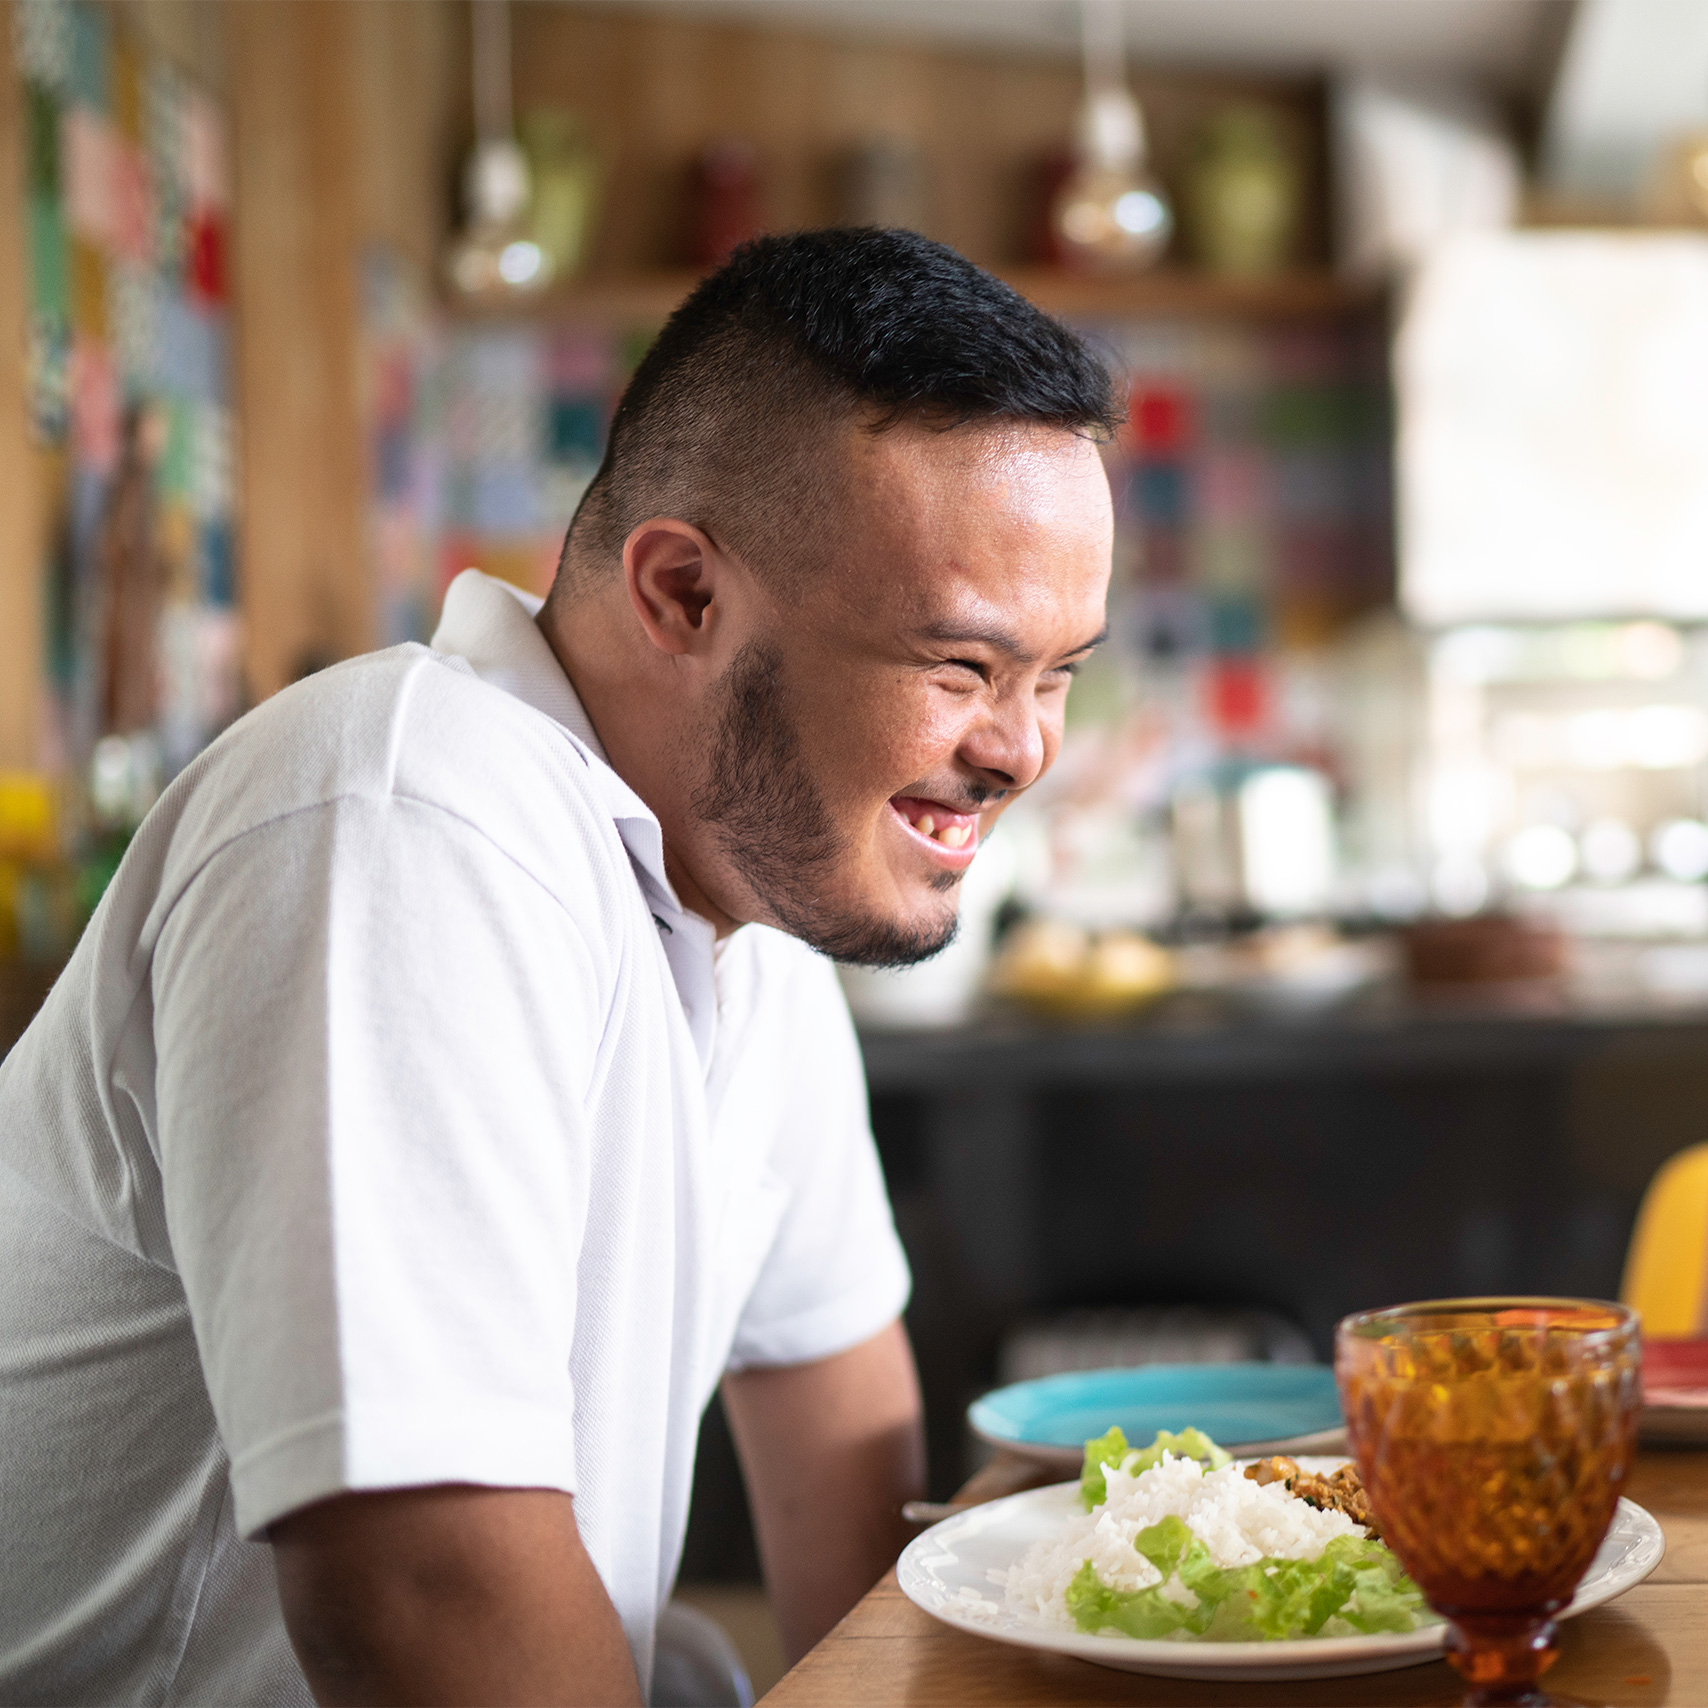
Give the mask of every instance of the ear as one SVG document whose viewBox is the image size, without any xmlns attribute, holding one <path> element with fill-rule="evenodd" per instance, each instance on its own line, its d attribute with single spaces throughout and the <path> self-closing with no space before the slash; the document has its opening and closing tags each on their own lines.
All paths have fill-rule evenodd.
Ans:
<svg viewBox="0 0 1708 1708">
<path fill-rule="evenodd" d="M 702 531 L 677 519 L 653 518 L 637 526 L 624 542 L 623 563 L 628 598 L 651 644 L 669 655 L 684 656 L 705 651 L 717 616 L 715 601 L 723 563 L 715 545 Z"/>
</svg>

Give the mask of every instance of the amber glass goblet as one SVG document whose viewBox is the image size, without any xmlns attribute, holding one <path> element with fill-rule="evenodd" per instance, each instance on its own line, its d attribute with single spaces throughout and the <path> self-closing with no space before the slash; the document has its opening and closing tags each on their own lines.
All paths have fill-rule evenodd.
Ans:
<svg viewBox="0 0 1708 1708">
<path fill-rule="evenodd" d="M 1433 1607 L 1450 1622 L 1449 1657 L 1484 1703 L 1523 1700 L 1556 1657 L 1554 1616 L 1569 1600 L 1608 1528 L 1631 1461 L 1640 1402 L 1640 1345 L 1637 1315 L 1618 1304 L 1539 1298 L 1483 1298 L 1416 1303 L 1347 1317 L 1336 1330 L 1336 1372 L 1351 1448 L 1385 1539 Z"/>
</svg>

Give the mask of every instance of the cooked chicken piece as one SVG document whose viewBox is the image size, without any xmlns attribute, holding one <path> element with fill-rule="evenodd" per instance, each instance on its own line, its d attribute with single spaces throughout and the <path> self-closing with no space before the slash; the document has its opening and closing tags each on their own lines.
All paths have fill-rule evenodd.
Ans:
<svg viewBox="0 0 1708 1708">
<path fill-rule="evenodd" d="M 1364 1527 L 1371 1538 L 1380 1539 L 1380 1529 L 1370 1508 L 1367 1495 L 1355 1464 L 1346 1464 L 1327 1476 L 1301 1470 L 1294 1459 L 1278 1455 L 1255 1462 L 1246 1468 L 1244 1476 L 1261 1484 L 1279 1482 L 1291 1493 L 1316 1508 L 1341 1512 L 1355 1523 Z"/>
</svg>

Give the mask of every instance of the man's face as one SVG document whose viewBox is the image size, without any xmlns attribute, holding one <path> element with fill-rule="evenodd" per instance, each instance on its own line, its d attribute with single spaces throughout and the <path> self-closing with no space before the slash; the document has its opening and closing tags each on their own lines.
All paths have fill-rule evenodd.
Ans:
<svg viewBox="0 0 1708 1708">
<path fill-rule="evenodd" d="M 720 681 L 713 731 L 694 801 L 694 865 L 701 885 L 731 917 L 770 922 L 841 960 L 906 965 L 941 949 L 954 933 L 960 880 L 997 817 L 1056 757 L 1071 673 L 1102 635 L 1113 531 L 1108 487 L 1095 447 L 1065 430 L 1011 426 L 943 431 L 906 425 L 875 435 L 850 427 L 843 446 L 844 496 L 787 581 L 761 575 L 763 614 Z"/>
</svg>

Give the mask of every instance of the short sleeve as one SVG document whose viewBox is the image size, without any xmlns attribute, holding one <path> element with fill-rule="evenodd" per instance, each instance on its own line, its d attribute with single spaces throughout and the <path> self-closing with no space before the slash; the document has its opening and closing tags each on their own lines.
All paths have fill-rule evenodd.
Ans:
<svg viewBox="0 0 1708 1708">
<path fill-rule="evenodd" d="M 237 1525 L 248 1536 L 297 1507 L 339 1492 L 448 1482 L 574 1489 L 571 1368 L 576 1258 L 589 1190 L 584 1095 L 600 1032 L 597 979 L 570 913 L 475 828 L 440 808 L 404 799 L 344 798 L 252 830 L 214 855 L 173 906 L 154 951 L 157 1137 L 169 1229 L 219 1430 L 231 1460 Z"/>
<path fill-rule="evenodd" d="M 774 1045 L 770 1071 L 785 1077 L 779 1133 L 768 1168 L 787 1196 L 776 1233 L 737 1323 L 728 1368 L 801 1363 L 827 1357 L 861 1343 L 900 1317 L 908 1301 L 911 1276 L 895 1227 L 871 1130 L 863 1066 L 848 1009 L 830 962 L 792 947 L 793 968 L 784 1008 L 788 1019 Z"/>
</svg>

